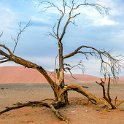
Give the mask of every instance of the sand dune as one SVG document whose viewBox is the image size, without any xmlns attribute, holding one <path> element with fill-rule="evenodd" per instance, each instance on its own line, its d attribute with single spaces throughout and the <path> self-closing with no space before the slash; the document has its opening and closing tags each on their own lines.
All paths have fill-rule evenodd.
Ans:
<svg viewBox="0 0 124 124">
<path fill-rule="evenodd" d="M 4 67 L 0 67 L 0 83 L 45 83 L 47 82 L 45 78 L 37 71 L 33 69 L 23 68 L 25 67 L 19 66 L 2 66 Z M 85 82 L 85 81 L 89 82 L 98 80 L 99 78 L 94 76 L 81 74 L 74 74 L 74 77 L 77 79 L 73 79 L 69 74 L 66 74 L 65 78 L 66 82 Z M 54 74 L 52 74 L 49 71 L 49 75 L 50 73 L 53 79 L 54 78 Z"/>
<path fill-rule="evenodd" d="M 38 72 L 36 70 L 30 69 L 25 68 L 21 66 L 8 66 L 4 67 L 0 67 L 0 83 L 36 83 L 34 82 L 38 83 L 43 82 L 47 82 L 45 78 Z"/>
</svg>

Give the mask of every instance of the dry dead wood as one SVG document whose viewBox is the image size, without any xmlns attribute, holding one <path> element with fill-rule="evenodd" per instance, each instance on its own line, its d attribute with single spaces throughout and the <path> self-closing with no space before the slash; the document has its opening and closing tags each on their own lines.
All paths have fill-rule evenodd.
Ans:
<svg viewBox="0 0 124 124">
<path fill-rule="evenodd" d="M 45 100 L 41 101 L 31 101 L 33 102 L 30 101 L 26 103 L 18 103 L 13 105 L 15 106 L 10 107 L 6 107 L 4 110 L 0 111 L 0 115 L 2 115 L 2 114 L 10 111 L 13 110 L 25 107 L 29 106 L 32 107 L 43 107 L 44 106 L 51 109 L 54 114 L 61 120 L 64 121 L 69 121 L 62 115 L 61 114 L 56 108 L 57 108 L 57 102 L 56 104 L 43 102 Z M 58 105 L 59 107 L 59 102 Z"/>
<path fill-rule="evenodd" d="M 94 95 L 84 88 L 78 85 L 72 84 L 71 85 L 65 86 L 63 90 L 61 91 L 60 95 L 61 95 L 65 92 L 70 91 L 68 90 L 73 90 L 77 92 L 82 94 L 83 95 L 88 98 L 88 100 L 94 104 L 102 104 L 106 106 L 110 109 L 112 109 L 112 105 L 111 107 L 110 102 L 109 104 L 106 100 L 98 98 Z"/>
</svg>

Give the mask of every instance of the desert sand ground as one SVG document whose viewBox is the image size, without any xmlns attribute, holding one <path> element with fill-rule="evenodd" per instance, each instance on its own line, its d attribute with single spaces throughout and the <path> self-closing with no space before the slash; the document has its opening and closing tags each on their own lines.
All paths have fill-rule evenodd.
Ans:
<svg viewBox="0 0 124 124">
<path fill-rule="evenodd" d="M 101 106 L 97 106 L 89 104 L 85 104 L 87 101 L 87 99 L 81 95 L 75 92 L 71 92 L 70 91 L 69 96 L 70 105 L 60 109 L 61 114 L 62 114 L 68 118 L 70 124 L 124 124 L 124 103 L 116 110 L 107 111 L 103 109 L 101 109 Z M 0 110 L 2 110 L 6 107 L 18 102 L 22 102 L 38 100 L 42 100 L 48 98 L 53 98 L 53 94 L 50 88 L 47 84 L 0 84 Z M 24 107 L 24 108 L 13 110 L 2 115 L 0 115 L 0 124 L 66 124 L 67 122 L 60 121 L 51 111 L 50 109 L 43 107 L 33 107 L 35 108 L 28 107 Z M 112 85 L 112 97 L 115 98 L 115 96 L 118 96 L 118 99 L 124 99 L 124 84 L 120 84 L 116 85 Z M 89 86 L 89 90 L 93 93 L 99 97 L 102 97 L 102 93 L 101 89 L 102 88 L 97 85 L 90 84 L 86 84 L 84 85 Z"/>
</svg>

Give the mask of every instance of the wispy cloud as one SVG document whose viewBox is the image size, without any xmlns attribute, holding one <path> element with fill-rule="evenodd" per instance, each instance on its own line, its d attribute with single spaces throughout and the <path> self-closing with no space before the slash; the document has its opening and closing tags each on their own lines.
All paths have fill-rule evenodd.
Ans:
<svg viewBox="0 0 124 124">
<path fill-rule="evenodd" d="M 98 19 L 93 19 L 93 25 L 96 26 L 106 26 L 109 25 L 107 26 L 117 25 L 119 23 L 115 21 L 110 19 L 110 18 L 106 16 L 104 17 L 99 19 L 97 18 Z"/>
</svg>

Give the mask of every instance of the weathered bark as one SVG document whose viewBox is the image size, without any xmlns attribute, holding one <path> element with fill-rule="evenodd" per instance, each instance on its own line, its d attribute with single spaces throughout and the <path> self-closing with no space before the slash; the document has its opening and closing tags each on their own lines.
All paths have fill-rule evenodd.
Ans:
<svg viewBox="0 0 124 124">
<path fill-rule="evenodd" d="M 63 45 L 60 40 L 59 42 L 58 40 L 58 45 L 59 59 L 59 81 L 60 87 L 64 87 L 64 67 L 63 54 Z"/>
<path fill-rule="evenodd" d="M 10 59 L 12 60 L 10 61 L 13 61 L 18 64 L 25 66 L 23 67 L 32 68 L 38 70 L 46 79 L 53 89 L 55 89 L 53 88 L 59 89 L 58 85 L 56 84 L 48 74 L 44 68 L 43 67 L 33 63 L 27 60 L 23 59 L 20 57 L 18 57 L 14 55 L 12 55 Z"/>
<path fill-rule="evenodd" d="M 64 89 L 60 92 L 60 96 L 61 95 L 65 92 L 69 90 L 73 90 L 80 93 L 88 98 L 88 100 L 95 104 L 101 104 L 105 105 L 110 109 L 112 109 L 112 105 L 111 107 L 110 102 L 109 104 L 106 100 L 98 98 L 94 95 L 88 91 L 84 88 L 78 85 L 67 85 L 69 86 L 65 86 Z"/>
<path fill-rule="evenodd" d="M 59 85 L 62 90 L 65 85 L 64 80 L 64 65 L 63 52 L 63 45 L 59 38 L 58 39 L 58 46 L 59 60 Z M 64 104 L 69 104 L 68 97 L 68 93 L 66 92 L 60 96 L 60 99 L 64 102 L 66 103 Z"/>
</svg>

